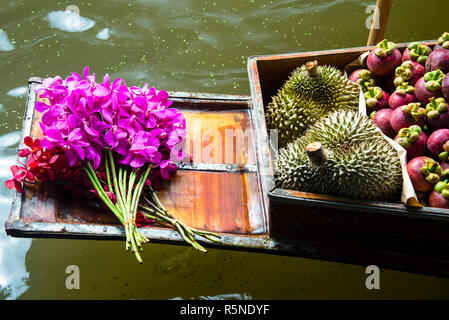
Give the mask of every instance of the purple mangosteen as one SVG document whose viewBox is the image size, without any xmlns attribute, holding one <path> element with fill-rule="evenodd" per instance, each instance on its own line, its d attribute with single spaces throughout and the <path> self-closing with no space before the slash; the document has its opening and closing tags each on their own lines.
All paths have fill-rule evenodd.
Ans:
<svg viewBox="0 0 449 320">
<path fill-rule="evenodd" d="M 407 167 L 407 171 L 416 192 L 430 192 L 438 181 L 440 180 L 441 174 L 441 169 L 439 164 L 434 160 L 428 157 L 424 156 L 420 156 L 415 158 L 408 162 Z"/>
<path fill-rule="evenodd" d="M 429 46 L 424 44 L 420 42 L 414 42 L 409 44 L 407 48 L 405 50 L 402 56 L 402 61 L 413 61 L 418 63 L 424 67 L 428 56 L 432 51 L 432 50 Z"/>
<path fill-rule="evenodd" d="M 449 209 L 449 169 L 444 169 L 441 166 L 441 177 L 440 181 L 436 183 L 431 194 L 429 198 L 429 205 L 432 207 L 442 208 Z"/>
<path fill-rule="evenodd" d="M 449 72 L 444 78 L 442 82 L 442 86 L 441 87 L 442 91 L 442 95 L 447 99 L 449 100 Z"/>
<path fill-rule="evenodd" d="M 428 72 L 421 78 L 417 82 L 415 85 L 415 95 L 418 100 L 425 104 L 429 103 L 431 97 L 442 97 L 442 93 L 441 89 L 443 80 L 445 76 L 441 70 L 433 70 L 435 71 Z"/>
<path fill-rule="evenodd" d="M 370 115 L 370 116 L 373 121 L 385 135 L 391 138 L 393 138 L 396 134 L 396 133 L 391 126 L 390 119 L 393 112 L 393 110 L 389 108 L 385 108 L 377 111 L 373 111 Z"/>
<path fill-rule="evenodd" d="M 377 44 L 368 55 L 367 62 L 368 69 L 376 76 L 381 77 L 385 77 L 390 75 L 394 73 L 395 68 L 401 64 L 402 60 L 402 56 L 400 51 L 396 47 L 395 43 L 389 42 L 385 39 Z"/>
<path fill-rule="evenodd" d="M 412 125 L 416 125 L 421 126 L 424 124 L 426 117 L 426 112 L 424 108 L 422 108 L 420 103 L 412 103 L 396 108 L 391 115 L 390 122 L 391 126 L 395 132 L 399 132 L 400 129 L 409 127 Z"/>
<path fill-rule="evenodd" d="M 416 157 L 425 155 L 427 150 L 427 140 L 428 140 L 427 136 L 420 127 L 416 125 L 412 125 L 411 127 L 405 128 L 400 129 L 397 136 L 393 139 L 407 151 L 407 162 L 411 160 Z"/>
<path fill-rule="evenodd" d="M 446 170 L 447 169 L 449 169 L 449 162 L 445 161 L 441 161 L 443 162 L 440 162 L 440 165 L 442 172 Z"/>
<path fill-rule="evenodd" d="M 367 107 L 371 110 L 377 111 L 388 106 L 388 102 L 390 97 L 390 95 L 384 91 L 379 87 L 368 87 L 366 92 L 364 94 L 366 102 Z"/>
<path fill-rule="evenodd" d="M 430 207 L 449 209 L 449 190 L 448 186 L 449 184 L 449 180 L 446 181 L 437 183 L 438 187 L 438 190 L 442 190 L 439 193 L 437 190 L 433 190 L 430 195 L 429 198 L 428 203 Z"/>
<path fill-rule="evenodd" d="M 449 129 L 440 129 L 433 132 L 428 138 L 427 147 L 430 153 L 436 158 L 438 158 L 443 161 L 447 161 L 449 154 Z"/>
<path fill-rule="evenodd" d="M 438 98 L 431 98 L 429 103 L 426 105 L 427 121 L 430 130 L 434 131 L 440 129 L 449 128 L 449 105 L 444 98 L 440 97 Z"/>
<path fill-rule="evenodd" d="M 420 64 L 416 62 L 412 61 L 404 61 L 400 66 L 396 68 L 395 73 L 394 85 L 397 86 L 401 85 L 404 82 L 406 82 L 413 86 L 420 78 L 424 76 L 425 72 L 425 68 Z"/>
<path fill-rule="evenodd" d="M 409 83 L 405 82 L 404 82 L 396 88 L 395 92 L 393 92 L 389 99 L 389 105 L 391 109 L 395 109 L 399 107 L 416 101 L 416 98 L 414 94 L 414 87 L 407 84 Z"/>
<path fill-rule="evenodd" d="M 373 87 L 377 84 L 376 83 L 377 80 L 370 71 L 366 69 L 358 69 L 354 71 L 353 71 L 348 78 L 350 80 L 355 83 L 359 84 L 364 92 L 366 91 L 368 87 Z"/>
<path fill-rule="evenodd" d="M 425 67 L 427 72 L 433 71 L 438 69 L 442 71 L 444 74 L 449 73 L 449 50 L 445 49 L 441 49 L 434 51 L 428 56 Z"/>
</svg>

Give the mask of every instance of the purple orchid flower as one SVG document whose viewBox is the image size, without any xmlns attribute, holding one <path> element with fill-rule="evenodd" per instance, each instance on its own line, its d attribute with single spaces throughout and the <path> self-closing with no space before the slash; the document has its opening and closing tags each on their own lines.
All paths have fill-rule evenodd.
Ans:
<svg viewBox="0 0 449 320">
<path fill-rule="evenodd" d="M 48 98 L 50 103 L 36 102 L 36 111 L 43 113 L 40 125 L 44 134 L 42 146 L 48 148 L 59 146 L 65 149 L 68 162 L 72 166 L 79 160 L 89 160 L 95 169 L 99 167 L 101 163 L 103 150 L 108 148 L 117 154 L 120 163 L 136 168 L 149 164 L 153 165 L 152 174 L 168 180 L 177 167 L 174 162 L 187 156 L 183 149 L 186 133 L 186 124 L 184 116 L 176 109 L 171 107 L 172 103 L 167 92 L 163 90 L 159 91 L 145 83 L 143 88 L 133 86 L 129 87 L 120 77 L 111 83 L 108 73 L 104 77 L 102 83 L 97 83 L 95 73 L 90 73 L 88 65 L 81 75 L 73 73 L 64 80 L 60 77 L 48 78 L 35 90 L 43 97 Z"/>
<path fill-rule="evenodd" d="M 41 146 L 45 148 L 62 147 L 66 149 L 66 157 L 69 165 L 71 166 L 75 165 L 78 159 L 84 160 L 85 156 L 85 150 L 82 148 L 89 146 L 88 142 L 84 141 L 81 131 L 81 129 L 77 128 L 73 130 L 69 133 L 68 137 L 64 137 L 59 129 L 51 128 L 46 131 L 46 136 L 41 142 Z"/>
</svg>

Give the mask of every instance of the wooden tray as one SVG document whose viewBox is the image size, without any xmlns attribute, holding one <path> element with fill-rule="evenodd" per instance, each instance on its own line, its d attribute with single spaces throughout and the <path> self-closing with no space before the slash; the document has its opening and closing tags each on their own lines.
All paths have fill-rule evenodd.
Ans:
<svg viewBox="0 0 449 320">
<path fill-rule="evenodd" d="M 359 201 L 324 195 L 300 192 L 275 188 L 273 173 L 273 156 L 267 146 L 268 137 L 265 120 L 264 111 L 266 106 L 295 69 L 308 61 L 317 60 L 320 65 L 332 65 L 342 70 L 348 64 L 373 47 L 360 47 L 335 50 L 273 55 L 257 56 L 248 58 L 248 67 L 255 120 L 262 149 L 264 148 L 261 171 L 264 185 L 269 189 L 267 205 L 270 237 L 277 240 L 306 241 L 321 243 L 320 248 L 331 248 L 330 243 L 335 247 L 353 249 L 352 256 L 362 255 L 371 257 L 374 264 L 380 261 L 376 256 L 379 251 L 390 252 L 398 258 L 386 262 L 402 267 L 411 268 L 419 272 L 449 275 L 449 210 L 428 207 L 420 208 L 410 208 L 398 203 Z M 403 51 L 409 44 L 398 44 L 398 48 Z M 424 41 L 429 45 L 434 46 L 436 42 Z M 356 248 L 363 250 L 359 253 Z"/>
<path fill-rule="evenodd" d="M 234 96 L 184 93 L 169 93 L 174 107 L 180 109 L 186 117 L 189 137 L 186 148 L 193 159 L 192 163 L 182 163 L 173 180 L 159 192 L 160 199 L 175 216 L 190 226 L 223 234 L 223 245 L 240 246 L 267 247 L 267 222 L 256 153 L 253 131 L 253 119 L 250 112 L 250 99 L 246 96 Z M 45 184 L 40 186 L 26 185 L 23 194 L 14 192 L 11 213 L 6 223 L 6 232 L 12 236 L 39 237 L 63 237 L 115 239 L 124 237 L 124 232 L 114 215 L 103 209 L 95 199 L 86 199 L 83 194 L 69 194 L 61 187 Z M 20 148 L 24 147 L 23 138 L 29 134 L 34 138 L 42 137 L 39 125 L 40 115 L 35 113 L 34 108 L 35 103 L 40 100 L 34 92 L 34 88 L 41 82 L 41 78 L 30 78 L 27 105 Z M 155 227 L 144 228 L 144 232 L 150 239 L 165 241 L 182 241 L 176 232 L 170 229 Z"/>
</svg>

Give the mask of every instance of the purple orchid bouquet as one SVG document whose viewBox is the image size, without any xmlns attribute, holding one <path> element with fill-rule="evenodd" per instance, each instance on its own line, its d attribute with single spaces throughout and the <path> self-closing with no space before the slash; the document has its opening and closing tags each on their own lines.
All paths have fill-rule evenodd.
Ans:
<svg viewBox="0 0 449 320">
<path fill-rule="evenodd" d="M 126 237 L 126 249 L 134 252 L 138 261 L 142 262 L 139 252 L 148 240 L 139 230 L 136 220 L 139 214 L 152 221 L 172 226 L 177 229 L 185 240 L 197 249 L 206 251 L 195 239 L 195 234 L 212 241 L 217 241 L 217 234 L 191 228 L 172 216 L 157 197 L 156 190 L 163 180 L 168 180 L 177 169 L 177 163 L 187 156 L 183 148 L 186 136 L 186 122 L 183 114 L 174 108 L 170 108 L 172 102 L 165 90 L 159 91 L 147 84 L 142 88 L 133 86 L 128 87 L 122 79 L 116 79 L 112 84 L 107 73 L 101 83 L 96 82 L 95 74 L 89 75 L 89 67 L 85 67 L 83 76 L 73 73 L 64 80 L 58 76 L 46 79 L 34 90 L 43 98 L 48 99 L 49 103 L 37 102 L 35 107 L 38 112 L 43 113 L 39 124 L 44 134 L 39 146 L 47 150 L 55 148 L 63 150 L 68 167 L 82 167 L 96 194 L 124 226 Z"/>
</svg>

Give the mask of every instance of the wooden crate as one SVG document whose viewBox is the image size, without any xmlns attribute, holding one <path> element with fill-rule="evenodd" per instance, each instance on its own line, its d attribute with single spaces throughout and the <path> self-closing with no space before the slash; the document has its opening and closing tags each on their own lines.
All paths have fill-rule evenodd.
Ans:
<svg viewBox="0 0 449 320">
<path fill-rule="evenodd" d="M 263 184 L 269 188 L 267 205 L 270 237 L 277 240 L 304 241 L 314 242 L 322 250 L 321 255 L 332 256 L 335 252 L 346 248 L 348 257 L 360 256 L 371 257 L 373 264 L 378 263 L 378 251 L 388 252 L 399 258 L 398 265 L 410 265 L 416 270 L 449 275 L 449 210 L 429 207 L 417 208 L 407 207 L 403 204 L 367 201 L 358 201 L 325 195 L 286 190 L 275 187 L 273 174 L 274 170 L 273 155 L 267 146 L 268 136 L 264 113 L 266 106 L 296 68 L 310 61 L 317 60 L 320 65 L 331 65 L 341 69 L 365 52 L 369 51 L 373 47 L 361 47 L 335 50 L 259 56 L 248 58 L 248 69 L 255 119 L 258 129 L 258 137 L 260 145 L 266 148 L 261 154 Z M 406 48 L 407 44 L 398 44 L 398 48 L 402 51 Z M 434 46 L 435 42 L 425 41 L 429 45 Z"/>
</svg>

